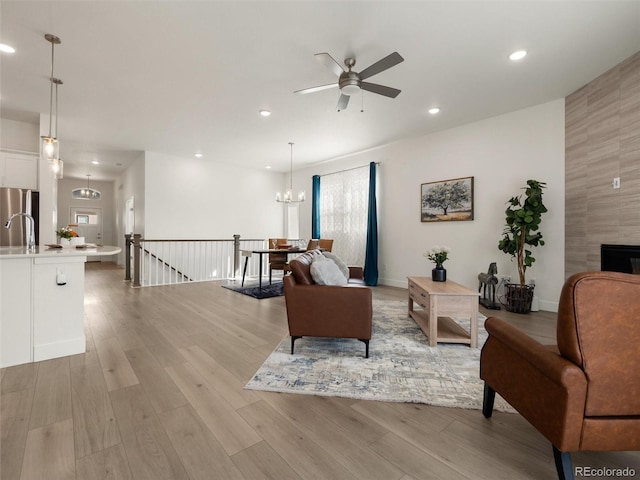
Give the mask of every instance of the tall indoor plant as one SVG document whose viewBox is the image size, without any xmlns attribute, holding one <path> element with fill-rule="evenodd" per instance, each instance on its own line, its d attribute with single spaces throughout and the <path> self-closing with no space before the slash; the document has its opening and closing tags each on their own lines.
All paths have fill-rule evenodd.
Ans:
<svg viewBox="0 0 640 480">
<path fill-rule="evenodd" d="M 530 313 L 534 286 L 526 284 L 525 275 L 526 269 L 536 261 L 527 247 L 535 247 L 544 245 L 543 236 L 539 229 L 543 213 L 548 212 L 542 201 L 543 191 L 547 183 L 528 179 L 524 194 L 512 197 L 507 203 L 506 216 L 506 223 L 503 233 L 503 238 L 499 241 L 498 248 L 502 251 L 512 256 L 518 266 L 519 284 L 507 284 L 507 310 L 519 313 Z"/>
</svg>

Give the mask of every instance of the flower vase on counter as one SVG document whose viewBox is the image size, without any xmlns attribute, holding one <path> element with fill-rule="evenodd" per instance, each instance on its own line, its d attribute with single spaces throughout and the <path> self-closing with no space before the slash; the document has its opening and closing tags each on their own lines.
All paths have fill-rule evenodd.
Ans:
<svg viewBox="0 0 640 480">
<path fill-rule="evenodd" d="M 64 248 L 68 248 L 73 247 L 84 244 L 84 237 L 79 237 L 77 233 L 69 227 L 62 227 L 56 231 L 56 236 L 57 234 L 59 240 L 59 244 Z"/>
<path fill-rule="evenodd" d="M 83 245 L 85 242 L 85 238 L 83 237 L 77 236 L 79 237 L 74 237 L 70 239 L 71 245 L 72 246 L 76 246 Z"/>
</svg>

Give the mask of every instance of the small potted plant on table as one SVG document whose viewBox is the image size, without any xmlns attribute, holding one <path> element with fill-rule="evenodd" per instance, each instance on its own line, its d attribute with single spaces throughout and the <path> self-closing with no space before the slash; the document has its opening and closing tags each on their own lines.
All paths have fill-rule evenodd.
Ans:
<svg viewBox="0 0 640 480">
<path fill-rule="evenodd" d="M 432 280 L 442 282 L 446 281 L 446 270 L 443 266 L 443 263 L 448 259 L 448 255 L 451 251 L 449 247 L 443 246 L 436 246 L 424 253 L 424 256 L 434 263 L 436 263 L 436 267 L 432 271 Z"/>
<path fill-rule="evenodd" d="M 546 183 L 535 180 L 528 180 L 524 195 L 514 196 L 507 202 L 508 206 L 505 211 L 506 217 L 506 223 L 503 233 L 503 238 L 499 241 L 498 248 L 505 253 L 509 254 L 516 261 L 519 277 L 519 284 L 506 284 L 506 307 L 508 311 L 519 313 L 530 313 L 532 304 L 534 285 L 527 285 L 525 279 L 526 269 L 534 263 L 535 259 L 527 247 L 537 247 L 545 244 L 542 233 L 538 231 L 542 218 L 542 214 L 548 211 L 542 200 L 543 193 Z"/>
</svg>

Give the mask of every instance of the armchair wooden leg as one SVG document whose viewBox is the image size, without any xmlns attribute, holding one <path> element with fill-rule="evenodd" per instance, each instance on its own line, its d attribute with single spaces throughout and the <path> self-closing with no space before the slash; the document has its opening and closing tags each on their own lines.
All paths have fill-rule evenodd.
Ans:
<svg viewBox="0 0 640 480">
<path fill-rule="evenodd" d="M 484 386 L 484 390 L 483 405 L 482 412 L 485 418 L 491 418 L 493 410 L 494 403 L 496 391 L 492 388 L 485 382 Z"/>
<path fill-rule="evenodd" d="M 369 358 L 369 340 L 367 339 L 357 339 L 360 341 L 364 343 L 365 343 L 365 358 Z"/>
<path fill-rule="evenodd" d="M 291 354 L 294 354 L 294 344 L 297 339 L 302 338 L 302 336 L 291 336 Z"/>
<path fill-rule="evenodd" d="M 559 480 L 574 480 L 574 476 L 571 457 L 569 452 L 563 452 L 559 450 L 553 445 L 552 446 L 554 458 Z"/>
</svg>

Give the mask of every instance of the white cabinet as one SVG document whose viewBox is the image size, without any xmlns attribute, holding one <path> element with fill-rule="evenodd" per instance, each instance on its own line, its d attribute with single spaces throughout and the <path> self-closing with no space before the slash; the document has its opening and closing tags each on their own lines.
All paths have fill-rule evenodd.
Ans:
<svg viewBox="0 0 640 480">
<path fill-rule="evenodd" d="M 33 361 L 32 357 L 31 340 L 32 323 L 31 312 L 31 258 L 17 258 L 15 259 L 3 259 L 0 263 L 0 367 L 22 364 Z"/>
<path fill-rule="evenodd" d="M 37 361 L 85 352 L 86 345 L 83 325 L 84 319 L 84 269 L 85 257 L 77 257 L 57 258 L 34 258 L 33 286 L 33 360 Z"/>
<path fill-rule="evenodd" d="M 85 256 L 41 256 L 37 255 L 19 258 L 0 258 L 0 368 L 85 352 L 86 346 L 84 331 L 84 270 Z"/>
<path fill-rule="evenodd" d="M 0 151 L 0 187 L 11 187 L 38 190 L 38 155 L 35 154 Z"/>
</svg>

